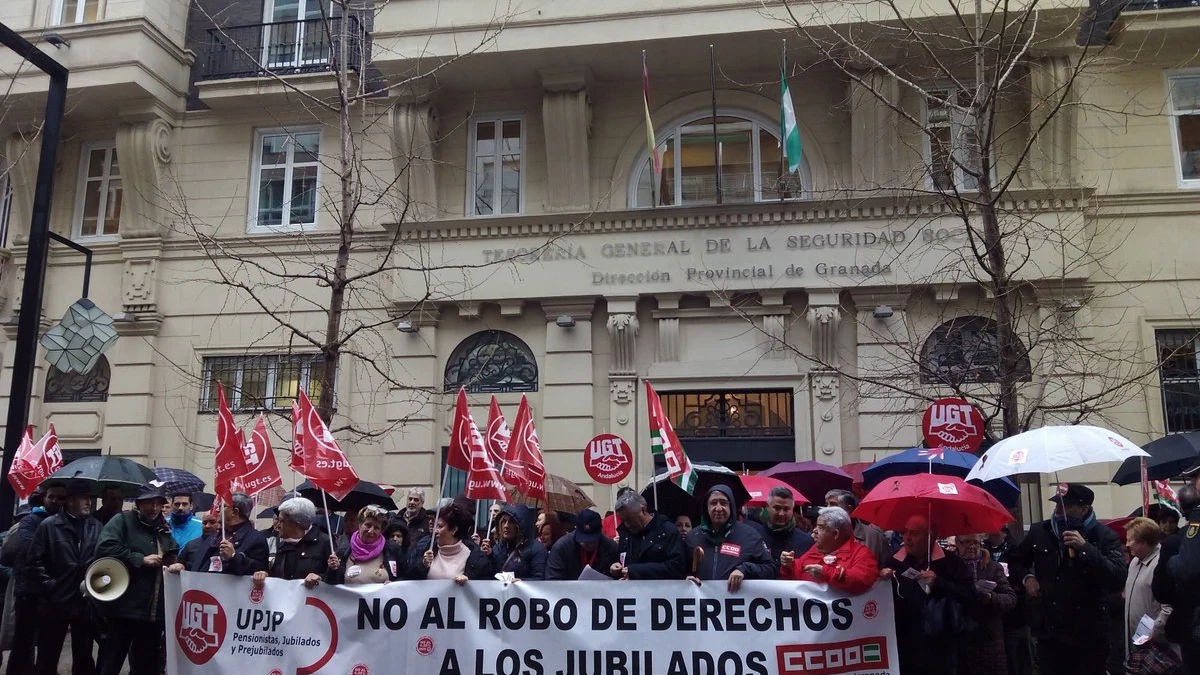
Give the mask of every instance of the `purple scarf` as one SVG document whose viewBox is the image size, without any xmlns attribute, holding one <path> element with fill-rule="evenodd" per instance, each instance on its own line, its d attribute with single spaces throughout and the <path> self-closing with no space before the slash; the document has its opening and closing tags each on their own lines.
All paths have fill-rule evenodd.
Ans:
<svg viewBox="0 0 1200 675">
<path fill-rule="evenodd" d="M 382 536 L 378 537 L 374 544 L 369 545 L 363 544 L 358 532 L 353 532 L 350 538 L 351 554 L 351 558 L 356 561 L 364 561 L 371 560 L 381 555 L 386 543 L 386 539 Z"/>
</svg>

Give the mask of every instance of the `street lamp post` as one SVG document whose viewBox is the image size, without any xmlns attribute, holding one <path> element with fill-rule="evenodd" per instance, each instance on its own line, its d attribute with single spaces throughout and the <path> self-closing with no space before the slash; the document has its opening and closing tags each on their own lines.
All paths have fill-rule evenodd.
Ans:
<svg viewBox="0 0 1200 675">
<path fill-rule="evenodd" d="M 0 22 L 0 43 L 48 75 L 50 79 L 41 137 L 41 144 L 29 233 L 25 272 L 16 338 L 4 444 L 4 452 L 0 472 L 0 528 L 8 529 L 14 514 L 17 496 L 6 479 L 28 422 L 38 342 L 38 334 L 50 238 L 49 219 L 57 150 L 65 108 L 68 70 L 4 24 Z"/>
</svg>

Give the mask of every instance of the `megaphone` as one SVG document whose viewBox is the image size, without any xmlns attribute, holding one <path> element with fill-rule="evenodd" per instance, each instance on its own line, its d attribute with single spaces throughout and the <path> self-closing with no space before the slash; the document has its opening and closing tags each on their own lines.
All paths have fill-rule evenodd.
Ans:
<svg viewBox="0 0 1200 675">
<path fill-rule="evenodd" d="M 104 602 L 111 602 L 121 597 L 128 588 L 130 580 L 130 576 L 128 570 L 123 562 L 115 558 L 107 557 L 95 560 L 88 568 L 82 585 L 85 595 L 97 601 Z"/>
</svg>

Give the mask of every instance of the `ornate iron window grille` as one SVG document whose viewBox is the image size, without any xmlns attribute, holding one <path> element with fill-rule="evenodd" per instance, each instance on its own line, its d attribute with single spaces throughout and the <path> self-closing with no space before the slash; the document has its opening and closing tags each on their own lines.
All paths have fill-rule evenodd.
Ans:
<svg viewBox="0 0 1200 675">
<path fill-rule="evenodd" d="M 995 321 L 981 316 L 968 316 L 954 319 L 939 326 L 931 333 L 922 350 L 920 369 L 921 381 L 925 383 L 956 385 L 972 383 L 993 383 L 998 381 L 1000 364 L 999 339 L 999 328 Z M 1012 339 L 1018 358 L 1018 380 L 1028 382 L 1031 378 L 1031 367 L 1027 349 L 1015 334 Z"/>
<path fill-rule="evenodd" d="M 535 392 L 538 388 L 538 369 L 536 361 L 528 345 L 511 333 L 497 330 L 487 330 L 473 334 L 461 342 L 452 353 L 446 365 L 444 376 L 446 392 L 457 391 L 460 386 L 473 393 Z"/>
<path fill-rule="evenodd" d="M 733 392 L 664 392 L 661 396 L 665 411 L 679 437 L 759 438 L 766 437 L 779 438 L 794 437 L 792 394 L 790 390 Z"/>
<path fill-rule="evenodd" d="M 310 354 L 204 357 L 200 404 L 200 413 L 212 413 L 218 411 L 218 390 L 216 383 L 221 383 L 231 410 L 235 412 L 251 412 L 267 410 L 287 410 L 302 388 L 315 403 L 320 396 L 320 382 L 324 369 L 323 356 Z"/>
<path fill-rule="evenodd" d="M 1158 330 L 1155 334 L 1160 370 L 1160 377 L 1166 432 L 1173 433 L 1200 431 L 1200 332 L 1186 330 Z"/>
<path fill-rule="evenodd" d="M 44 401 L 48 403 L 89 403 L 104 402 L 108 400 L 111 377 L 110 365 L 106 357 L 101 356 L 95 366 L 87 373 L 64 372 L 53 366 L 49 368 L 45 384 Z"/>
</svg>

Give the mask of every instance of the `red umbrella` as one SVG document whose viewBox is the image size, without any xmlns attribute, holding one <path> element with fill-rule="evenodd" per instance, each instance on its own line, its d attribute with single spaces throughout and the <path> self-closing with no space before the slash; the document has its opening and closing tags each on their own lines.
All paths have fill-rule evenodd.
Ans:
<svg viewBox="0 0 1200 675">
<path fill-rule="evenodd" d="M 872 462 L 855 462 L 842 465 L 841 469 L 851 476 L 853 480 L 852 487 L 852 492 L 861 499 L 867 492 L 865 488 L 863 471 L 874 463 Z"/>
<path fill-rule="evenodd" d="M 983 489 L 970 484 L 957 477 L 934 474 L 917 474 L 886 479 L 870 491 L 854 511 L 855 517 L 874 524 L 885 530 L 902 530 L 909 518 L 918 515 L 926 517 L 940 537 L 998 531 L 1014 518 L 1001 503 Z"/>
<path fill-rule="evenodd" d="M 740 480 L 750 494 L 750 499 L 745 505 L 759 507 L 766 506 L 770 491 L 776 487 L 783 487 L 790 490 L 796 502 L 807 503 L 812 502 L 794 488 L 779 480 L 771 477 L 759 475 L 741 475 Z"/>
</svg>

